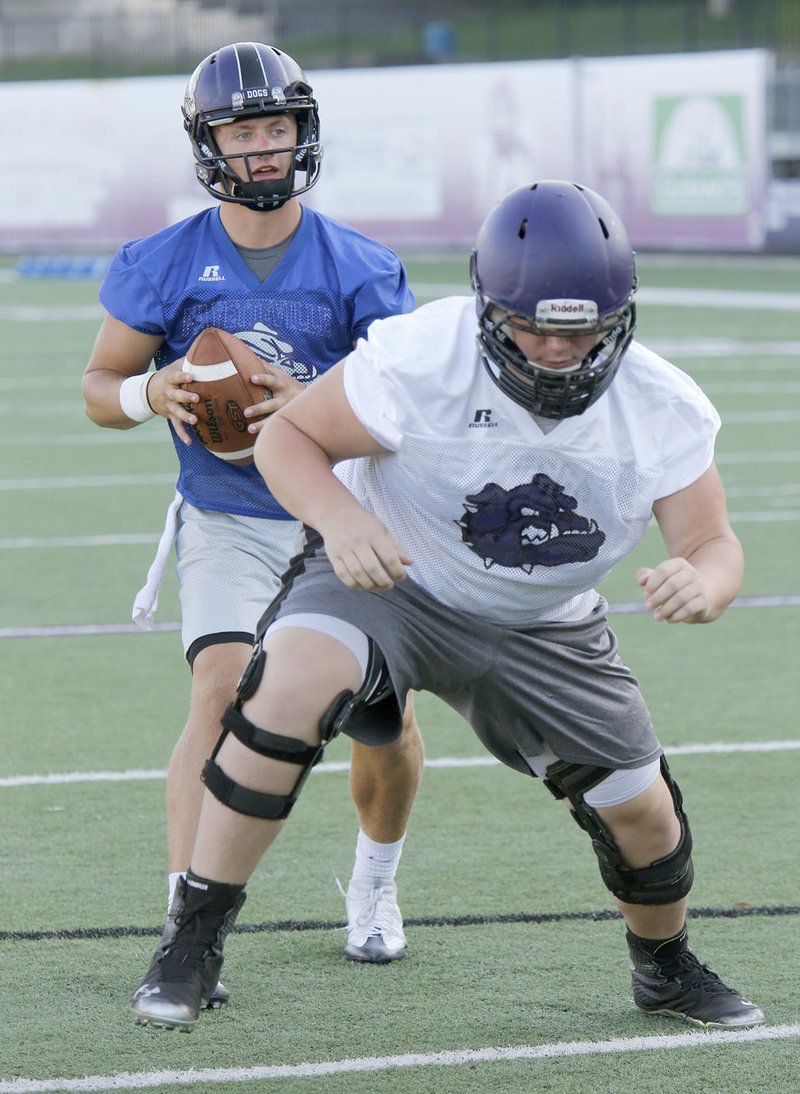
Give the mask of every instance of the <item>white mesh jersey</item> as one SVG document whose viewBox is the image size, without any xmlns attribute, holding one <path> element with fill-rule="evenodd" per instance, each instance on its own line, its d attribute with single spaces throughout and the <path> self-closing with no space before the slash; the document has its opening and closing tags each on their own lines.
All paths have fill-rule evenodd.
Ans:
<svg viewBox="0 0 800 1094">
<path fill-rule="evenodd" d="M 408 575 L 434 597 L 453 608 L 512 625 L 581 617 L 597 602 L 596 587 L 643 536 L 655 501 L 693 484 L 711 464 L 720 416 L 690 377 L 635 341 L 628 350 L 609 389 L 581 416 L 565 419 L 547 432 L 493 383 L 477 352 L 477 321 L 473 297 L 452 297 L 424 306 L 411 315 L 376 321 L 344 363 L 345 394 L 359 421 L 390 453 L 341 465 L 336 472 L 368 510 L 380 517 L 414 561 Z"/>
</svg>

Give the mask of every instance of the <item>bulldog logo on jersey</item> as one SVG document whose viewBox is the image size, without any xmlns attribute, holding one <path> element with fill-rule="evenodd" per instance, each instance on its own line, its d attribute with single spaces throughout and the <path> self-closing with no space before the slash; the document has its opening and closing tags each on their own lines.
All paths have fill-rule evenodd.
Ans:
<svg viewBox="0 0 800 1094">
<path fill-rule="evenodd" d="M 464 515 L 456 522 L 461 528 L 463 542 L 482 559 L 487 570 L 495 565 L 520 568 L 529 574 L 535 566 L 556 566 L 589 561 L 595 557 L 606 538 L 593 518 L 588 519 L 577 513 L 577 500 L 564 493 L 564 489 L 547 475 L 540 473 L 533 476 L 531 482 L 507 490 L 493 482 L 487 483 L 479 493 L 466 496 Z"/>
</svg>

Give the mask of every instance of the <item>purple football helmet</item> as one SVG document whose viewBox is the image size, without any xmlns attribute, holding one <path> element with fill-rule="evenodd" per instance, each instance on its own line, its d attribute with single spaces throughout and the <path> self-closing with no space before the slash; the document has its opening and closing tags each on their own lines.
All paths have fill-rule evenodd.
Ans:
<svg viewBox="0 0 800 1094">
<path fill-rule="evenodd" d="M 271 46 L 258 43 L 236 43 L 222 48 L 209 55 L 196 68 L 187 85 L 182 110 L 185 128 L 190 138 L 196 162 L 195 169 L 200 184 L 217 199 L 264 211 L 280 208 L 291 197 L 305 192 L 317 182 L 322 156 L 318 108 L 303 71 L 290 56 Z M 293 163 L 287 178 L 268 182 L 254 182 L 249 154 L 221 156 L 213 134 L 214 126 L 229 123 L 247 116 L 290 113 L 296 118 L 298 128 L 297 143 L 292 147 Z M 231 169 L 227 161 L 242 160 L 249 180 L 243 182 Z M 296 179 L 298 172 L 304 175 L 304 183 Z"/>
<path fill-rule="evenodd" d="M 634 333 L 636 314 L 633 300 L 638 284 L 633 251 L 622 223 L 607 202 L 592 190 L 572 182 L 548 180 L 515 189 L 505 196 L 484 221 L 471 256 L 471 275 L 478 311 L 480 352 L 491 378 L 510 398 L 536 415 L 557 420 L 583 414 L 608 388 Z M 542 336 L 604 335 L 576 367 L 568 370 L 549 369 L 527 359 L 511 337 L 514 326 Z"/>
</svg>

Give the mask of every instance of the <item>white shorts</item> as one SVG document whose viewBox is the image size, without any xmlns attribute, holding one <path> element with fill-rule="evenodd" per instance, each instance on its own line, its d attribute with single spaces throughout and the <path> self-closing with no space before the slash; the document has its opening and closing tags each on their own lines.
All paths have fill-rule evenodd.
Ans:
<svg viewBox="0 0 800 1094">
<path fill-rule="evenodd" d="M 303 545 L 301 522 L 248 517 L 195 508 L 184 500 L 179 509 L 176 548 L 182 623 L 181 632 L 183 647 L 190 664 L 200 648 L 224 641 L 253 642 L 257 624 L 266 604 L 276 595 L 289 560 Z"/>
</svg>

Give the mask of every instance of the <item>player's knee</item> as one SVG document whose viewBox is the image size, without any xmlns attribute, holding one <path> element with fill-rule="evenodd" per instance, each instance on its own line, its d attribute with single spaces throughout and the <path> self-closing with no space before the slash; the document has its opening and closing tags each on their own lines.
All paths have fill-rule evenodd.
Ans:
<svg viewBox="0 0 800 1094">
<path fill-rule="evenodd" d="M 575 821 L 590 835 L 604 884 L 621 901 L 632 904 L 659 905 L 675 903 L 687 895 L 693 884 L 692 839 L 688 821 L 682 807 L 682 794 L 670 774 L 666 760 L 661 757 L 661 773 L 668 796 L 657 794 L 649 796 L 656 805 L 649 809 L 651 823 L 669 830 L 676 838 L 665 840 L 672 850 L 641 867 L 630 867 L 623 858 L 616 840 L 606 822 L 596 809 L 586 803 L 585 795 L 610 774 L 608 769 L 570 764 L 560 761 L 549 766 L 545 783 L 556 797 L 569 799 Z M 629 807 L 632 816 L 642 812 L 646 801 L 631 800 Z M 662 799 L 670 802 L 665 811 Z"/>
<path fill-rule="evenodd" d="M 219 735 L 221 717 L 236 690 L 244 668 L 248 663 L 248 648 L 242 643 L 235 651 L 232 646 L 211 646 L 203 650 L 195 660 L 193 667 L 189 717 L 183 733 L 193 747 L 202 747 L 206 756 L 213 747 Z"/>
<path fill-rule="evenodd" d="M 296 719 L 292 717 L 292 727 L 287 733 L 279 733 L 251 720 L 252 706 L 264 710 L 264 704 L 252 702 L 264 677 L 267 657 L 260 639 L 256 644 L 250 661 L 240 679 L 235 699 L 222 715 L 222 732 L 211 755 L 204 768 L 202 778 L 208 789 L 217 799 L 236 812 L 263 819 L 282 820 L 288 816 L 311 770 L 319 761 L 328 742 L 342 731 L 364 698 L 363 693 L 344 690 L 335 696 L 318 719 L 314 742 L 310 743 L 295 732 Z M 292 765 L 298 769 L 297 777 L 289 790 L 276 784 L 274 764 L 258 763 L 258 759 Z M 225 768 L 226 759 L 221 754 L 231 734 L 237 743 L 230 771 Z M 248 772 L 247 786 L 236 774 L 241 770 Z M 247 765 L 248 753 L 253 759 L 252 772 Z M 270 715 L 271 724 L 277 724 L 273 710 Z"/>
<path fill-rule="evenodd" d="M 353 695 L 351 691 L 344 691 L 334 699 L 320 721 L 318 743 L 310 744 L 294 736 L 278 733 L 254 724 L 243 711 L 240 699 L 230 705 L 222 716 L 223 731 L 211 756 L 203 769 L 202 779 L 209 791 L 222 803 L 236 812 L 259 819 L 282 820 L 289 815 L 311 770 L 320 759 L 329 740 L 340 732 L 347 719 Z M 259 759 L 291 765 L 299 770 L 288 791 L 279 775 L 276 779 L 274 766 L 267 763 L 258 764 Z M 229 735 L 234 735 L 236 746 L 233 763 L 226 769 L 219 761 Z M 252 773 L 247 762 L 248 756 L 253 760 Z M 263 771 L 261 779 L 256 773 L 259 769 Z M 246 776 L 249 784 L 243 784 Z M 252 782 L 264 784 L 252 786 Z"/>
<path fill-rule="evenodd" d="M 616 898 L 628 904 L 653 905 L 665 905 L 675 903 L 687 896 L 693 884 L 692 839 L 687 819 L 682 813 L 678 819 L 679 836 L 677 844 L 666 854 L 655 859 L 645 866 L 633 867 L 626 864 L 612 836 L 607 831 L 592 841 L 598 861 L 603 882 Z"/>
<path fill-rule="evenodd" d="M 654 783 L 643 792 L 628 800 L 598 811 L 615 835 L 616 841 L 626 847 L 641 847 L 643 855 L 649 853 L 652 858 L 675 847 L 681 836 L 681 824 L 673 799 L 663 778 L 660 774 Z M 630 857 L 634 858 L 634 852 L 629 852 Z"/>
<path fill-rule="evenodd" d="M 346 646 L 328 635 L 311 633 L 308 642 L 298 647 L 297 636 L 305 633 L 301 628 L 286 627 L 265 635 L 263 648 L 256 646 L 252 663 L 243 675 L 237 695 L 242 711 L 260 725 L 282 726 L 286 732 L 303 737 L 310 743 L 316 739 L 316 730 L 331 701 L 331 696 L 347 690 L 358 694 L 363 681 L 359 664 Z"/>
</svg>

